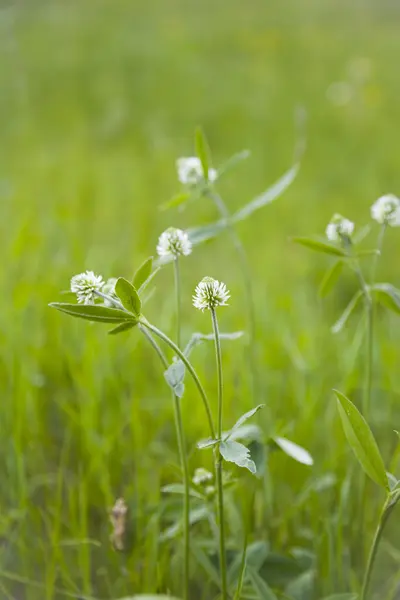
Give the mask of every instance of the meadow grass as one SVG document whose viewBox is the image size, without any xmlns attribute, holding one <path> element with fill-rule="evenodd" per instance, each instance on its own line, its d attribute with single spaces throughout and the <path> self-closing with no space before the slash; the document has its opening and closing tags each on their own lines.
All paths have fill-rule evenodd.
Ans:
<svg viewBox="0 0 400 600">
<path fill-rule="evenodd" d="M 294 109 L 299 102 L 308 110 L 307 147 L 298 178 L 281 199 L 238 227 L 250 263 L 257 320 L 256 334 L 260 397 L 252 398 L 244 341 L 223 343 L 225 419 L 230 423 L 259 402 L 267 405 L 258 418 L 266 437 L 280 433 L 307 448 L 314 458 L 313 467 L 301 466 L 281 452 L 271 452 L 262 483 L 232 469 L 241 481 L 227 514 L 229 551 L 242 549 L 244 521 L 251 542 L 259 541 L 265 556 L 261 573 L 270 586 L 297 600 L 318 599 L 330 593 L 358 589 L 383 496 L 368 482 L 363 530 L 357 518 L 361 501 L 359 469 L 345 442 L 331 389 L 342 389 L 361 407 L 363 378 L 362 329 L 356 316 L 337 337 L 329 329 L 358 286 L 351 274 L 345 274 L 337 291 L 322 303 L 316 289 L 330 261 L 291 244 L 288 236 L 322 232 L 332 213 L 338 210 L 361 225 L 369 220 L 369 206 L 380 194 L 399 190 L 397 125 L 400 114 L 396 55 L 400 52 L 399 13 L 393 3 L 297 2 L 164 2 L 140 3 L 76 0 L 69 2 L 34 2 L 0 6 L 0 186 L 3 266 L 0 276 L 3 290 L 0 314 L 2 405 L 0 423 L 1 506 L 0 523 L 0 597 L 32 600 L 71 597 L 119 598 L 141 592 L 170 591 L 179 596 L 182 561 L 179 542 L 159 542 L 160 533 L 180 511 L 180 497 L 162 498 L 160 487 L 180 479 L 172 406 L 157 358 L 136 331 L 114 340 L 103 327 L 72 321 L 47 308 L 74 274 L 90 267 L 106 277 L 120 274 L 128 277 L 155 248 L 159 233 L 171 224 L 182 227 L 205 223 L 217 217 L 211 201 L 192 204 L 183 213 L 159 212 L 158 206 L 179 191 L 174 162 L 178 156 L 193 154 L 193 130 L 200 122 L 206 131 L 216 165 L 238 150 L 249 148 L 253 155 L 221 184 L 220 192 L 232 211 L 273 183 L 291 163 L 295 142 Z M 230 235 L 223 235 L 182 262 L 182 338 L 186 342 L 193 331 L 211 332 L 211 324 L 192 308 L 190 298 L 196 283 L 207 273 L 226 282 L 232 293 L 231 307 L 219 317 L 222 332 L 246 329 L 245 296 Z M 370 422 L 388 465 L 396 451 L 399 416 L 399 324 L 396 317 L 378 313 Z M 191 473 L 199 465 L 211 467 L 212 456 L 194 449 L 205 433 L 204 409 L 189 380 L 182 407 Z M 378 598 L 397 598 L 399 528 L 394 524 L 386 535 L 370 590 Z M 159 327 L 175 335 L 175 302 L 170 272 L 163 270 L 157 278 L 157 291 L 145 309 Z M 200 562 L 208 542 L 208 528 L 195 527 L 200 549 L 192 559 L 192 599 L 215 597 L 215 562 Z M 123 495 L 131 510 L 131 550 L 125 555 L 112 550 L 108 509 Z M 217 384 L 212 346 L 204 343 L 191 356 L 212 398 L 216 398 Z M 377 277 L 397 283 L 398 231 L 389 231 Z M 334 81 L 351 81 L 353 96 L 344 106 L 332 103 L 326 92 Z M 369 59 L 371 71 L 364 84 L 352 84 L 362 57 Z M 399 475 L 395 458 L 391 470 Z"/>
</svg>

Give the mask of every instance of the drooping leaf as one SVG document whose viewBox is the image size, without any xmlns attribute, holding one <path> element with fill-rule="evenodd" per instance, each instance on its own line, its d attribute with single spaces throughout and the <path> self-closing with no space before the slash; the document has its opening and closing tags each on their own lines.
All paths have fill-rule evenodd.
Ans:
<svg viewBox="0 0 400 600">
<path fill-rule="evenodd" d="M 363 293 L 360 289 L 353 297 L 345 309 L 340 317 L 336 322 L 331 328 L 332 333 L 336 334 L 341 331 L 356 307 L 359 301 L 363 295 Z"/>
<path fill-rule="evenodd" d="M 183 495 L 185 494 L 185 489 L 184 485 L 180 484 L 170 484 L 163 486 L 161 489 L 162 492 L 167 493 Z M 204 496 L 200 494 L 196 489 L 190 488 L 189 491 L 190 496 L 195 497 L 199 499 L 204 499 Z"/>
<path fill-rule="evenodd" d="M 389 491 L 389 484 L 382 457 L 374 437 L 365 419 L 354 405 L 345 395 L 338 391 L 334 390 L 337 400 L 337 404 L 343 427 L 347 440 L 355 455 L 364 470 L 370 478 L 385 489 Z"/>
<path fill-rule="evenodd" d="M 209 171 L 209 149 L 207 141 L 204 133 L 201 127 L 197 126 L 195 134 L 195 141 L 196 153 L 201 162 L 203 173 L 204 180 L 208 183 Z"/>
<path fill-rule="evenodd" d="M 141 287 L 151 275 L 153 263 L 153 257 L 151 256 L 144 261 L 142 265 L 138 268 L 134 275 L 133 280 L 133 285 L 136 290 L 140 290 Z"/>
<path fill-rule="evenodd" d="M 248 576 L 252 584 L 252 586 L 257 595 L 257 600 L 277 600 L 277 596 L 275 594 L 268 585 L 266 581 L 253 569 L 248 569 Z"/>
<path fill-rule="evenodd" d="M 329 243 L 315 238 L 303 237 L 296 237 L 292 238 L 293 243 L 294 242 L 316 251 L 323 253 L 337 256 L 346 257 L 347 253 L 343 249 L 333 245 Z"/>
<path fill-rule="evenodd" d="M 185 192 L 174 196 L 174 197 L 160 205 L 160 210 L 164 211 L 173 208 L 177 207 L 185 203 L 190 199 L 191 195 L 189 192 Z"/>
<path fill-rule="evenodd" d="M 256 407 L 245 413 L 239 418 L 230 431 L 229 431 L 224 439 L 226 440 L 230 438 L 232 434 L 233 433 L 241 427 L 247 420 L 253 416 L 261 409 L 265 407 L 265 404 L 261 404 Z"/>
<path fill-rule="evenodd" d="M 309 452 L 302 447 L 288 439 L 283 437 L 277 436 L 273 438 L 274 442 L 278 445 L 280 449 L 293 459 L 302 464 L 309 466 L 313 465 L 313 459 Z"/>
<path fill-rule="evenodd" d="M 240 443 L 235 441 L 228 440 L 226 441 L 222 441 L 219 447 L 220 453 L 224 459 L 228 462 L 232 462 L 238 466 L 248 469 L 251 473 L 256 474 L 256 466 L 254 462 L 250 457 L 250 451 L 244 445 Z"/>
<path fill-rule="evenodd" d="M 379 301 L 385 306 L 389 309 L 397 314 L 400 314 L 400 291 L 392 285 L 388 283 L 377 283 L 370 287 L 370 289 L 374 294 L 378 301 Z"/>
<path fill-rule="evenodd" d="M 282 195 L 294 180 L 298 173 L 299 169 L 299 165 L 298 163 L 293 166 L 276 182 L 265 191 L 238 210 L 232 217 L 231 220 L 234 224 L 247 218 L 257 210 L 271 203 L 280 196 Z"/>
<path fill-rule="evenodd" d="M 183 382 L 185 374 L 185 365 L 181 360 L 177 360 L 172 363 L 164 373 L 164 376 L 168 384 L 178 398 L 182 398 L 184 391 L 185 387 Z"/>
<path fill-rule="evenodd" d="M 131 314 L 119 309 L 106 307 L 101 305 L 88 305 L 80 304 L 60 303 L 56 302 L 54 303 L 50 303 L 49 306 L 72 316 L 95 322 L 114 323 L 120 323 L 129 322 L 135 324 L 138 323 Z"/>
<path fill-rule="evenodd" d="M 115 285 L 115 292 L 120 300 L 125 309 L 137 316 L 139 316 L 141 312 L 141 302 L 137 291 L 133 285 L 129 281 L 122 277 L 119 277 Z"/>
<path fill-rule="evenodd" d="M 212 333 L 210 334 L 194 333 L 186 346 L 184 350 L 184 354 L 187 358 L 189 356 L 194 347 L 200 344 L 204 341 L 214 341 L 216 336 Z M 244 334 L 243 330 L 238 332 L 226 333 L 220 332 L 219 336 L 221 340 L 235 340 L 241 338 Z"/>
<path fill-rule="evenodd" d="M 341 260 L 337 260 L 333 265 L 325 274 L 321 282 L 319 289 L 319 296 L 322 298 L 326 297 L 331 291 L 333 289 L 339 278 L 344 266 L 344 262 Z"/>
<path fill-rule="evenodd" d="M 250 150 L 244 150 L 237 153 L 232 156 L 225 162 L 220 166 L 218 168 L 218 178 L 224 175 L 228 172 L 233 169 L 239 164 L 248 158 L 251 154 Z"/>
<path fill-rule="evenodd" d="M 128 321 L 130 322 L 122 323 L 108 332 L 109 335 L 115 335 L 129 330 L 136 326 L 139 323 L 136 321 Z"/>
</svg>

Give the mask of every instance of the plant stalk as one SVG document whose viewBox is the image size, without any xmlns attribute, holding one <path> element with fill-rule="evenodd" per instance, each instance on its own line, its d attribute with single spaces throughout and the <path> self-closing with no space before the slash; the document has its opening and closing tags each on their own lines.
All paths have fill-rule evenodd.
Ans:
<svg viewBox="0 0 400 600">
<path fill-rule="evenodd" d="M 174 260 L 174 271 L 175 281 L 176 303 L 176 327 L 177 329 L 176 342 L 179 348 L 181 348 L 181 299 L 180 272 L 179 257 L 177 256 Z"/>
<path fill-rule="evenodd" d="M 217 496 L 218 509 L 219 531 L 219 544 L 222 600 L 227 600 L 227 570 L 226 561 L 225 538 L 224 507 L 223 491 L 222 468 L 222 456 L 219 450 L 220 442 L 214 447 L 214 456 L 216 464 L 216 474 Z M 218 440 L 221 440 L 222 436 L 223 406 L 223 382 L 222 359 L 218 323 L 215 309 L 211 308 L 212 321 L 215 339 L 215 348 L 217 369 L 218 381 L 218 411 L 217 432 Z"/>
</svg>

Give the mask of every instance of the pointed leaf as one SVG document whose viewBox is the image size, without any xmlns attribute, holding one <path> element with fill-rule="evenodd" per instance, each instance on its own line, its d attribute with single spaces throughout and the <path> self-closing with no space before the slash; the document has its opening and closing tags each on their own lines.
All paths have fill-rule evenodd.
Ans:
<svg viewBox="0 0 400 600">
<path fill-rule="evenodd" d="M 138 291 L 138 292 L 141 296 L 145 290 L 151 282 L 156 275 L 157 275 L 160 270 L 161 266 L 159 266 L 154 270 L 153 270 L 149 276 L 143 283 L 140 287 Z M 147 296 L 147 297 L 143 299 L 142 303 L 144 303 L 148 301 L 154 291 L 153 289 Z"/>
<path fill-rule="evenodd" d="M 170 484 L 163 486 L 161 489 L 162 492 L 167 493 L 177 494 L 184 495 L 185 493 L 185 486 L 181 484 Z M 189 491 L 189 495 L 203 500 L 204 496 L 197 491 L 190 487 Z"/>
<path fill-rule="evenodd" d="M 190 193 L 186 192 L 178 194 L 171 199 L 167 201 L 160 205 L 160 210 L 164 211 L 169 209 L 172 208 L 177 207 L 185 203 L 190 199 L 191 195 Z"/>
<path fill-rule="evenodd" d="M 215 446 L 218 443 L 218 439 L 208 438 L 207 439 L 201 440 L 197 443 L 197 448 L 199 449 L 203 449 Z"/>
<path fill-rule="evenodd" d="M 248 158 L 251 154 L 250 150 L 244 150 L 235 154 L 231 157 L 218 168 L 218 178 L 225 174 L 236 167 L 239 164 Z"/>
<path fill-rule="evenodd" d="M 180 600 L 182 599 L 175 597 L 177 596 L 173 596 L 162 594 L 138 594 L 131 596 L 118 599 L 121 600 Z"/>
<path fill-rule="evenodd" d="M 185 388 L 183 382 L 185 374 L 185 366 L 181 360 L 177 360 L 171 364 L 168 369 L 164 372 L 164 376 L 168 384 L 171 388 L 176 396 L 180 398 L 183 396 Z"/>
<path fill-rule="evenodd" d="M 295 237 L 291 240 L 296 243 L 304 246 L 316 251 L 332 255 L 346 257 L 347 253 L 343 249 L 321 240 L 313 238 L 305 237 Z"/>
<path fill-rule="evenodd" d="M 373 256 L 380 256 L 381 252 L 377 249 L 374 249 L 370 250 L 362 250 L 357 252 L 356 255 L 357 258 L 367 258 Z"/>
<path fill-rule="evenodd" d="M 222 456 L 227 462 L 231 462 L 235 463 L 239 467 L 247 468 L 251 473 L 256 474 L 256 466 L 254 462 L 250 457 L 250 451 L 242 444 L 235 441 L 228 440 L 226 441 L 222 441 L 219 447 L 219 451 Z"/>
<path fill-rule="evenodd" d="M 261 428 L 255 424 L 248 423 L 227 432 L 223 432 L 223 436 L 222 439 L 227 439 L 227 435 L 230 440 L 240 440 L 244 439 L 249 440 L 262 440 L 263 436 Z"/>
<path fill-rule="evenodd" d="M 248 569 L 248 576 L 252 584 L 252 586 L 257 595 L 257 600 L 277 600 L 277 597 L 268 585 L 266 581 L 253 569 Z"/>
<path fill-rule="evenodd" d="M 298 462 L 305 465 L 309 466 L 313 465 L 313 459 L 309 452 L 302 447 L 287 439 L 283 437 L 274 437 L 273 440 L 279 447 L 284 452 L 289 456 Z"/>
<path fill-rule="evenodd" d="M 360 289 L 353 297 L 345 309 L 340 317 L 336 322 L 331 328 L 332 333 L 336 334 L 340 332 L 343 328 L 349 318 L 356 307 L 361 297 L 363 296 L 363 293 Z"/>
<path fill-rule="evenodd" d="M 100 305 L 88 305 L 80 304 L 60 303 L 56 302 L 54 303 L 50 303 L 49 306 L 72 316 L 95 322 L 116 323 L 129 322 L 135 324 L 137 322 L 132 315 L 120 309 L 110 308 Z"/>
<path fill-rule="evenodd" d="M 400 291 L 392 285 L 388 283 L 380 283 L 372 285 L 370 289 L 374 294 L 378 300 L 388 308 L 397 314 L 400 314 Z"/>
<path fill-rule="evenodd" d="M 227 225 L 227 221 L 223 219 L 208 225 L 191 228 L 187 230 L 188 235 L 190 240 L 193 245 L 196 245 L 217 237 L 220 233 L 226 229 Z"/>
<path fill-rule="evenodd" d="M 196 151 L 197 155 L 201 162 L 203 173 L 204 180 L 208 183 L 209 173 L 209 150 L 207 141 L 204 133 L 201 127 L 197 127 L 195 134 L 195 143 Z"/>
<path fill-rule="evenodd" d="M 335 594 L 327 596 L 326 596 L 320 600 L 357 600 L 358 597 L 357 594 L 351 593 L 338 593 L 340 594 Z"/>
<path fill-rule="evenodd" d="M 153 257 L 150 257 L 144 261 L 142 265 L 138 268 L 134 275 L 133 281 L 133 285 L 138 291 L 141 287 L 151 275 L 153 263 Z"/>
<path fill-rule="evenodd" d="M 337 390 L 333 390 L 337 398 L 337 404 L 343 427 L 347 440 L 360 464 L 369 477 L 385 489 L 389 491 L 389 484 L 384 465 L 380 452 L 374 437 L 367 423 L 364 418 L 351 401 L 343 394 Z"/>
<path fill-rule="evenodd" d="M 232 222 L 235 223 L 244 220 L 257 210 L 269 204 L 282 195 L 294 180 L 298 173 L 299 169 L 299 164 L 296 164 L 288 170 L 282 177 L 264 192 L 245 205 L 232 216 Z"/>
<path fill-rule="evenodd" d="M 116 327 L 108 332 L 109 335 L 114 335 L 127 331 L 136 326 L 138 322 L 136 321 L 128 321 L 130 322 L 120 324 Z"/>
<path fill-rule="evenodd" d="M 117 281 L 115 285 L 115 291 L 118 297 L 125 308 L 132 313 L 137 316 L 139 316 L 141 312 L 141 302 L 137 291 L 133 285 L 123 277 L 120 277 Z"/>
<path fill-rule="evenodd" d="M 245 577 L 246 566 L 247 558 L 247 536 L 246 536 L 242 552 L 242 554 L 239 573 L 237 583 L 234 600 L 240 600 L 241 596 L 242 589 Z"/>
<path fill-rule="evenodd" d="M 239 418 L 230 431 L 225 439 L 228 439 L 231 435 L 234 432 L 242 426 L 247 420 L 253 416 L 261 409 L 265 407 L 265 404 L 261 404 L 256 407 L 245 413 Z"/>
<path fill-rule="evenodd" d="M 333 288 L 337 282 L 339 278 L 344 266 L 344 262 L 341 260 L 336 261 L 331 268 L 327 270 L 321 282 L 319 289 L 319 295 L 322 299 L 327 296 Z"/>
</svg>

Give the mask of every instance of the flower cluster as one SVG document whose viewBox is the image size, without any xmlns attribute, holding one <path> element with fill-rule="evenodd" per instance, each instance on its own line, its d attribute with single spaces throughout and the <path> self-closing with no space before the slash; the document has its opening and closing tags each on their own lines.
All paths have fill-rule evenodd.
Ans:
<svg viewBox="0 0 400 600">
<path fill-rule="evenodd" d="M 192 251 L 192 244 L 187 233 L 179 229 L 173 228 L 171 227 L 165 231 L 160 235 L 157 247 L 157 252 L 160 258 L 176 258 L 182 255 L 185 256 L 189 255 Z"/>
<path fill-rule="evenodd" d="M 78 303 L 85 304 L 93 304 L 96 297 L 96 292 L 100 292 L 105 284 L 101 275 L 95 275 L 93 271 L 87 271 L 76 275 L 71 278 L 70 286 L 71 292 L 76 294 Z"/>
<path fill-rule="evenodd" d="M 380 224 L 388 225 L 393 227 L 400 226 L 400 199 L 392 194 L 388 194 L 381 197 L 371 206 L 371 217 Z"/>
<path fill-rule="evenodd" d="M 227 302 L 230 297 L 230 294 L 225 284 L 210 277 L 204 277 L 202 281 L 200 281 L 195 290 L 195 294 L 193 296 L 193 306 L 203 311 L 206 309 L 213 309 L 219 306 L 223 306 L 227 305 Z"/>
<path fill-rule="evenodd" d="M 200 183 L 204 180 L 203 175 L 202 163 L 198 157 L 180 157 L 176 162 L 178 177 L 179 180 L 183 185 L 194 186 Z M 217 172 L 214 168 L 209 168 L 208 173 L 208 180 L 213 183 L 217 178 Z"/>
<path fill-rule="evenodd" d="M 197 468 L 193 476 L 192 481 L 195 485 L 203 485 L 213 480 L 213 474 L 207 470 L 203 468 Z"/>
<path fill-rule="evenodd" d="M 326 235 L 329 241 L 336 242 L 343 241 L 343 239 L 350 239 L 353 233 L 354 229 L 354 223 L 348 219 L 343 217 L 339 214 L 335 214 L 326 228 Z"/>
</svg>

